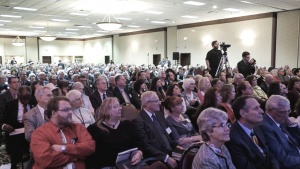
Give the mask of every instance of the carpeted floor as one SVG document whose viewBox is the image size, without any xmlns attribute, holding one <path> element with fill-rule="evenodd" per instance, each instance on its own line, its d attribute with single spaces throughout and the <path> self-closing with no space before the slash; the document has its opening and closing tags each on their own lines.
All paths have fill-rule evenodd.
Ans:
<svg viewBox="0 0 300 169">
<path fill-rule="evenodd" d="M 1 145 L 3 146 L 0 146 L 0 166 L 4 164 L 6 164 L 10 163 L 10 159 L 6 152 L 5 147 L 5 145 Z"/>
</svg>

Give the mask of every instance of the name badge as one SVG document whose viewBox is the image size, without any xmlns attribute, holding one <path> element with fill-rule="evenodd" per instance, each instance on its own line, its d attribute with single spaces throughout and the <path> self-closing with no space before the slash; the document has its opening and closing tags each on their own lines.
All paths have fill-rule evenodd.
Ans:
<svg viewBox="0 0 300 169">
<path fill-rule="evenodd" d="M 189 123 L 191 123 L 190 119 L 186 118 L 188 119 L 184 119 Z"/>
<path fill-rule="evenodd" d="M 168 127 L 167 129 L 166 127 L 166 132 L 169 134 L 173 131 Z"/>
</svg>

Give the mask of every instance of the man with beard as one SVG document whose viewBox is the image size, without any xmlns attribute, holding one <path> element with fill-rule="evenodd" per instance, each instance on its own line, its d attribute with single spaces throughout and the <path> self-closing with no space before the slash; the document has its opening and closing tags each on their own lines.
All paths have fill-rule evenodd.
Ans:
<svg viewBox="0 0 300 169">
<path fill-rule="evenodd" d="M 207 69 L 209 70 L 210 76 L 211 74 L 214 78 L 215 76 L 216 72 L 220 62 L 220 60 L 222 56 L 222 53 L 219 49 L 218 51 L 219 46 L 219 43 L 217 41 L 213 41 L 211 44 L 213 48 L 214 49 L 212 49 L 207 53 L 206 60 Z"/>
<path fill-rule="evenodd" d="M 55 97 L 49 101 L 47 108 L 46 114 L 50 120 L 50 121 L 41 126 L 34 131 L 31 138 L 31 142 L 30 146 L 34 156 L 35 163 L 33 168 L 39 169 L 42 168 L 76 168 L 85 169 L 85 164 L 84 160 L 86 156 L 91 155 L 95 150 L 95 143 L 91 136 L 83 125 L 81 124 L 72 123 L 72 108 L 69 100 L 65 97 Z"/>
</svg>

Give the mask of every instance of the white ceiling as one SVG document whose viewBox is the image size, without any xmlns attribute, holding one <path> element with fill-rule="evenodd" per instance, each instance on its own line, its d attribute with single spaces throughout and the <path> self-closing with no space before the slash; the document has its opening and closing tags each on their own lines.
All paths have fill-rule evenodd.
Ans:
<svg viewBox="0 0 300 169">
<path fill-rule="evenodd" d="M 300 0 L 247 0 L 248 4 L 239 0 L 195 0 L 206 4 L 199 7 L 182 3 L 189 0 L 0 0 L 0 24 L 5 24 L 0 27 L 0 35 L 40 36 L 46 34 L 51 34 L 63 38 L 85 38 L 96 37 L 115 34 L 172 26 L 228 18 L 251 15 L 263 13 L 277 12 L 296 9 L 300 9 Z M 119 20 L 123 25 L 120 30 L 109 32 L 96 32 L 102 30 L 94 23 L 101 22 L 107 13 L 110 13 L 117 18 L 131 18 L 131 20 Z M 34 8 L 38 11 L 28 11 L 15 9 L 12 7 L 19 7 Z M 20 18 L 13 18 L 1 17 L 1 15 L 10 15 L 23 16 Z M 234 8 L 241 11 L 231 12 L 222 10 L 226 8 Z M 50 19 L 62 19 L 69 20 L 69 22 L 55 22 Z M 77 13 L 90 14 L 87 16 L 80 16 L 72 15 L 69 13 Z M 146 11 L 155 11 L 162 12 L 162 14 L 156 14 L 146 13 Z M 30 28 L 30 26 L 41 26 L 46 28 L 41 29 L 35 28 Z M 162 24 L 154 23 L 150 21 L 162 21 L 167 23 Z M 185 15 L 199 17 L 197 18 L 184 18 Z M 141 26 L 138 28 L 131 28 L 130 25 Z M 1 22 L 1 20 L 8 20 L 13 22 Z M 78 25 L 87 26 L 89 27 L 78 27 Z M 65 30 L 67 29 L 79 29 L 77 30 Z M 214 5 L 218 8 L 213 8 Z"/>
</svg>

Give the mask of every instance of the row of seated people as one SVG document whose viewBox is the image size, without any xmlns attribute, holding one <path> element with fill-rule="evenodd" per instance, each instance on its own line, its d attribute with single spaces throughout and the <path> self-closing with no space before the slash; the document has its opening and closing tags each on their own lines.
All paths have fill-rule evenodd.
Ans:
<svg viewBox="0 0 300 169">
<path fill-rule="evenodd" d="M 152 92 L 152 97 L 146 95 L 145 97 L 152 100 L 148 100 L 145 104 L 145 101 L 143 104 L 143 99 L 141 99 L 142 101 L 143 110 L 145 110 L 145 112 L 140 114 L 137 118 L 133 120 L 133 124 L 135 125 L 135 130 L 137 130 L 138 131 L 132 133 L 137 133 L 136 137 L 142 142 L 141 147 L 144 147 L 144 150 L 143 148 L 139 149 L 142 150 L 137 154 L 142 154 L 143 151 L 143 149 L 146 154 L 149 153 L 149 155 L 144 156 L 146 157 L 153 156 L 157 157 L 161 157 L 158 155 L 162 155 L 159 151 L 162 151 L 168 154 L 170 154 L 170 151 L 166 151 L 171 149 L 171 145 L 170 143 L 172 143 L 175 141 L 169 143 L 169 146 L 167 143 L 168 138 L 172 135 L 172 134 L 168 133 L 171 131 L 171 133 L 176 130 L 170 128 L 167 131 L 168 127 L 167 126 L 172 126 L 172 120 L 176 122 L 176 120 L 180 120 L 185 123 L 188 123 L 188 121 L 185 115 L 179 113 L 178 112 L 182 112 L 183 110 L 182 102 L 184 102 L 180 99 L 177 99 L 178 100 L 176 106 L 169 108 L 171 107 L 165 107 L 169 110 L 170 116 L 171 117 L 166 119 L 170 119 L 171 119 L 171 124 L 169 120 L 169 123 L 166 123 L 167 127 L 162 127 L 166 129 L 166 131 L 165 131 L 161 130 L 162 129 L 158 127 L 157 129 L 161 131 L 150 133 L 139 133 L 139 131 L 142 132 L 148 131 L 150 130 L 144 127 L 147 125 L 143 124 L 146 123 L 147 119 L 146 116 L 141 115 L 143 114 L 147 114 L 149 115 L 147 110 L 149 110 L 153 112 L 159 111 L 159 103 L 160 101 L 156 93 Z M 150 147 L 146 147 L 147 143 L 149 144 L 149 139 L 155 137 L 153 138 L 158 137 L 157 134 L 158 133 L 162 134 L 161 135 L 161 139 L 163 139 L 159 141 L 160 144 L 164 143 L 164 145 L 160 145 L 161 147 L 159 148 L 165 148 L 161 150 L 160 150 L 157 152 L 156 153 L 154 148 L 153 150 L 153 143 L 155 146 L 159 146 L 157 145 L 156 145 L 152 142 Z M 199 139 L 194 140 L 193 137 L 188 137 L 190 138 L 183 138 L 177 139 L 177 143 L 176 144 L 176 140 L 174 145 L 178 145 L 181 146 L 177 148 L 180 148 L 185 145 L 188 141 L 189 139 L 191 142 L 196 141 L 200 141 L 201 139 L 197 138 Z M 218 96 L 220 95 L 217 89 L 213 88 L 209 89 L 204 97 L 204 101 L 206 97 L 208 97 L 210 92 L 208 91 L 212 91 L 213 95 L 215 95 L 216 98 L 214 99 L 218 102 L 220 102 L 221 97 Z M 279 121 L 283 119 L 279 119 L 278 121 L 277 117 L 273 116 L 274 120 L 277 120 L 274 122 L 280 123 L 278 124 L 285 123 L 283 124 L 287 123 L 288 127 L 295 127 L 294 124 L 286 119 L 283 120 L 285 121 Z M 77 92 L 77 97 L 74 96 L 76 96 L 76 92 L 70 92 L 71 97 L 69 98 L 71 99 L 75 99 L 71 101 L 73 101 L 76 103 L 76 102 L 81 101 L 81 97 L 79 92 Z M 115 121 L 111 121 L 112 123 L 104 121 L 103 124 L 108 124 L 105 126 L 107 126 L 113 129 L 118 125 L 116 124 L 120 124 L 121 122 L 122 121 L 118 120 Z M 160 156 L 166 158 L 159 158 L 174 167 L 176 166 L 176 163 L 173 163 L 172 158 L 166 155 L 167 156 Z M 260 116 L 261 119 L 263 111 L 259 111 L 262 109 L 258 108 L 257 107 L 257 106 L 260 107 L 257 101 L 257 104 L 249 104 L 252 105 L 256 106 L 256 107 L 258 114 L 257 118 L 259 118 Z M 117 115 L 119 120 L 119 118 L 120 114 L 120 107 L 119 103 L 114 102 L 117 104 L 114 107 Z M 277 110 L 278 108 L 276 110 L 277 114 L 273 112 L 277 116 L 279 111 L 281 114 L 280 113 L 281 117 L 283 113 L 287 114 L 283 117 L 288 117 L 287 115 L 289 111 L 291 110 L 287 110 L 281 111 Z M 84 118 L 88 121 L 86 117 L 89 117 L 87 116 L 82 116 L 83 113 L 79 110 L 79 114 L 77 114 L 81 116 L 82 121 L 78 121 L 76 122 L 82 123 L 84 122 Z M 20 100 L 28 97 L 22 97 L 20 93 L 24 93 L 21 91 L 25 89 L 20 88 L 19 96 Z M 72 116 L 74 115 L 72 113 L 75 115 L 72 119 L 76 118 L 80 119 L 79 116 L 78 116 L 74 113 L 75 111 L 71 112 L 71 117 Z M 209 144 L 208 142 L 206 146 L 210 147 L 215 144 L 218 144 L 216 143 L 212 143 L 211 144 L 212 140 L 211 138 Z M 71 106 L 72 110 L 77 108 L 78 110 L 78 105 L 80 108 L 80 106 L 79 102 L 77 107 L 73 107 L 74 103 L 71 102 Z M 101 107 L 100 106 L 99 113 L 97 113 L 99 118 L 97 119 L 101 119 L 101 112 L 103 112 L 104 111 L 100 111 L 101 109 Z M 225 126 L 224 128 L 225 123 L 223 122 L 219 125 L 221 126 L 220 129 L 223 129 L 227 127 Z M 294 144 L 295 147 L 298 143 L 296 142 L 300 140 L 296 138 L 292 143 L 294 142 L 295 145 Z M 221 88 L 224 88 L 224 86 L 230 86 L 231 91 L 235 90 L 234 89 L 234 87 L 229 85 L 225 85 Z M 49 90 L 49 94 L 45 95 L 48 97 L 52 97 L 51 90 Z M 67 109 L 63 110 L 64 109 L 58 109 L 60 110 L 68 112 L 70 112 L 71 109 Z M 9 129 L 9 125 L 5 124 L 7 125 L 2 125 L 7 131 L 7 126 Z M 177 114 L 177 115 L 179 114 L 179 116 L 174 116 L 172 112 L 176 112 L 177 111 Z M 236 119 L 240 119 L 239 118 L 235 111 L 235 113 L 234 114 Z M 92 162 L 88 162 L 87 164 L 94 164 L 92 163 L 98 160 L 92 160 Z M 145 128 L 141 128 L 144 130 L 138 130 L 139 125 Z M 160 124 L 161 125 L 166 122 L 162 122 L 162 120 L 158 120 Z M 137 156 L 133 162 L 134 165 L 137 159 L 140 160 Z M 288 136 L 286 140 L 287 141 L 292 140 L 290 135 L 290 139 Z M 200 126 L 199 130 L 202 137 L 204 136 L 201 132 L 201 128 Z M 171 104 L 165 104 L 165 102 L 163 102 L 163 105 L 173 105 Z M 103 106 L 104 109 L 110 107 L 106 105 L 107 106 Z M 271 110 L 269 110 L 270 112 L 273 111 L 274 107 L 273 108 L 269 108 Z M 154 118 L 155 117 L 152 117 L 153 121 L 154 126 L 155 125 Z M 173 98 L 172 97 L 171 101 L 175 101 L 176 99 Z M 167 136 L 166 132 L 169 134 L 171 135 L 168 137 Z M 191 127 L 186 126 L 185 128 L 187 129 Z M 27 96 L 31 94 L 28 91 Z M 258 123 L 259 119 L 257 119 L 256 123 L 254 124 Z M 271 101 L 269 102 L 271 103 L 275 102 L 273 101 L 275 100 Z M 289 107 L 289 103 L 287 100 L 287 104 Z M 157 117 L 162 115 L 157 114 Z M 205 141 L 209 141 L 209 140 L 202 139 Z M 105 155 L 107 152 L 108 151 L 104 151 Z M 201 112 L 204 112 L 205 108 L 204 110 L 199 113 L 202 114 Z M 277 152 L 275 150 L 271 150 L 269 151 L 273 151 Z M 278 163 L 281 165 L 286 165 L 284 164 Z M 109 113 L 110 116 L 113 113 Z M 26 121 L 26 118 L 24 118 L 24 121 Z M 146 140 L 144 136 L 148 136 L 146 138 Z M 239 163 L 235 164 L 233 165 L 238 165 Z M 164 100 L 167 102 L 168 99 Z M 138 123 L 140 122 L 144 122 L 145 123 Z M 297 149 L 297 147 L 295 148 L 294 146 L 294 150 L 295 149 Z M 246 107 L 246 105 L 249 105 L 244 103 Z M 23 112 L 24 110 L 26 108 L 23 108 Z M 5 118 L 3 119 L 8 119 L 4 116 Z M 246 127 L 248 127 L 250 126 L 247 126 L 245 123 Z M 157 142 L 157 138 L 153 140 L 156 140 Z M 222 148 L 218 146 L 217 148 Z M 94 135 L 91 132 L 92 136 Z M 144 94 L 148 93 L 150 92 L 147 92 Z M 234 94 L 234 92 L 230 92 L 232 93 Z M 231 96 L 233 99 L 234 97 L 233 95 L 233 97 Z M 276 106 L 279 104 L 275 104 Z M 203 107 L 203 105 L 199 107 Z M 286 106 L 283 108 L 287 108 Z M 295 160 L 297 161 L 297 157 Z M 240 120 L 239 122 L 242 123 Z M 216 127 L 215 125 L 213 128 Z M 88 116 L 91 117 L 91 116 L 92 115 Z M 140 120 L 140 121 L 138 120 L 139 118 Z M 236 123 L 238 123 L 237 122 L 233 122 Z M 100 129 L 102 128 L 100 127 L 99 127 Z M 143 141 L 143 142 L 141 141 L 142 139 Z M 143 93 L 142 96 L 144 95 Z M 111 105 L 113 104 L 108 104 Z M 48 110 L 49 106 L 47 109 Z M 233 109 L 234 111 L 234 106 Z M 271 112 L 270 115 L 271 117 Z M 47 115 L 49 118 L 48 114 Z M 227 116 L 226 119 L 227 121 Z M 202 123 L 198 124 L 199 125 Z M 283 129 L 282 132 L 284 131 Z M 234 138 L 236 137 L 231 137 Z M 287 147 L 290 148 L 292 147 Z M 266 151 L 268 150 L 263 150 Z M 141 155 L 136 155 L 139 156 Z M 154 100 L 153 98 L 154 96 Z M 268 108 L 268 104 L 267 107 Z"/>
</svg>

